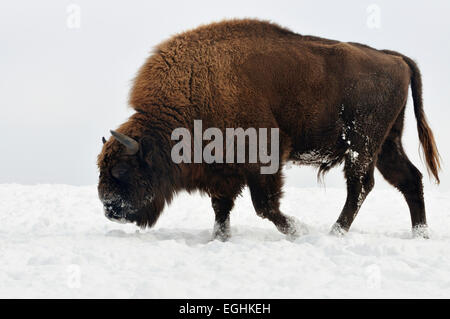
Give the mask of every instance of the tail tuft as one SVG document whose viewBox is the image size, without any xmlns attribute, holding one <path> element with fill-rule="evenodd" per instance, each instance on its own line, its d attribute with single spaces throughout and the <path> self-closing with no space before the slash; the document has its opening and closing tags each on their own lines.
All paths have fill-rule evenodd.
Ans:
<svg viewBox="0 0 450 319">
<path fill-rule="evenodd" d="M 441 170 L 440 157 L 431 128 L 428 125 L 425 118 L 424 118 L 417 122 L 419 138 L 422 146 L 426 161 L 428 171 L 432 173 L 438 184 L 441 182 L 439 178 L 438 173 Z"/>
</svg>

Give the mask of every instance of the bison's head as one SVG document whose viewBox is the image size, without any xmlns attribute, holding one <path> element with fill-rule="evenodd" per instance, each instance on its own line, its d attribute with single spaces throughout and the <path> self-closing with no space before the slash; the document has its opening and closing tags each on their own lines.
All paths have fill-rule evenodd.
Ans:
<svg viewBox="0 0 450 319">
<path fill-rule="evenodd" d="M 99 197 L 103 204 L 105 215 L 108 219 L 119 222 L 132 222 L 142 227 L 151 226 L 156 222 L 166 202 L 172 198 L 173 190 L 169 169 L 169 164 L 164 155 L 164 145 L 161 145 L 161 139 L 155 141 L 155 137 L 150 135 L 141 137 L 131 137 L 119 132 L 111 131 L 112 137 L 108 142 L 103 138 L 104 147 L 98 158 L 98 165 L 100 173 L 98 188 Z"/>
</svg>

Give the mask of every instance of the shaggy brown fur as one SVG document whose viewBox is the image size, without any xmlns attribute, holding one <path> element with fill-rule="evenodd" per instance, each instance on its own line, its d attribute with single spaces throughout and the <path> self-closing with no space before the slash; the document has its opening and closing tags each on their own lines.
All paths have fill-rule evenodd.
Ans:
<svg viewBox="0 0 450 319">
<path fill-rule="evenodd" d="M 140 149 L 137 155 L 126 155 L 123 145 L 111 138 L 107 141 L 98 159 L 100 172 L 99 193 L 109 217 L 135 222 L 142 226 L 153 226 L 164 206 L 180 190 L 199 190 L 211 196 L 217 224 L 215 235 L 225 239 L 229 234 L 229 214 L 235 199 L 245 186 L 249 186 L 254 206 L 258 215 L 273 221 L 280 231 L 289 234 L 295 233 L 294 221 L 279 211 L 279 202 L 282 192 L 282 176 L 281 169 L 274 175 L 261 175 L 259 171 L 261 164 L 175 164 L 171 161 L 170 150 L 174 143 L 169 137 L 175 128 L 184 127 L 192 131 L 195 118 L 203 120 L 203 130 L 209 127 L 226 128 L 280 128 L 280 165 L 292 159 L 301 164 L 317 165 L 322 173 L 344 161 L 348 188 L 347 201 L 333 230 L 339 233 L 348 230 L 364 199 L 373 187 L 373 171 L 376 166 L 386 179 L 403 193 L 410 208 L 413 227 L 423 227 L 426 223 L 421 174 L 404 153 L 401 142 L 404 114 L 409 84 L 411 83 L 420 141 L 423 147 L 428 168 L 438 181 L 439 157 L 431 130 L 427 124 L 423 110 L 420 71 L 412 60 L 394 51 L 380 51 L 361 44 L 341 42 L 297 34 L 271 23 L 254 20 L 231 20 L 204 26 L 178 35 L 159 45 L 138 72 L 130 97 L 130 104 L 137 112 L 116 130 L 140 142 Z"/>
</svg>

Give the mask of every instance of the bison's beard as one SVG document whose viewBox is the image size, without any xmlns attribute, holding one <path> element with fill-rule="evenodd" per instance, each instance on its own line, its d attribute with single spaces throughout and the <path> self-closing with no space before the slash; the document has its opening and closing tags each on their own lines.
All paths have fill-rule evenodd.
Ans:
<svg viewBox="0 0 450 319">
<path fill-rule="evenodd" d="M 164 200 L 154 199 L 152 202 L 140 208 L 137 212 L 133 214 L 133 218 L 135 223 L 142 228 L 151 227 L 155 224 L 162 212 L 164 207 Z"/>
</svg>

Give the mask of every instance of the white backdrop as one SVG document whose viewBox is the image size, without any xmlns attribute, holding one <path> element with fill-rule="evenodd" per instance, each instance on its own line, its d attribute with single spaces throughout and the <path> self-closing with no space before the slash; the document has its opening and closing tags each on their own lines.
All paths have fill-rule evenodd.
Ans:
<svg viewBox="0 0 450 319">
<path fill-rule="evenodd" d="M 449 1 L 245 1 L 241 0 L 213 1 L 77 1 L 22 1 L 2 0 L 0 4 L 0 134 L 1 138 L 0 183 L 61 183 L 77 185 L 96 184 L 97 178 L 96 157 L 101 147 L 101 137 L 124 121 L 132 113 L 127 106 L 128 93 L 134 74 L 155 45 L 174 34 L 205 23 L 233 17 L 251 17 L 271 20 L 302 34 L 310 34 L 345 41 L 356 41 L 382 49 L 396 50 L 415 59 L 422 71 L 424 84 L 424 106 L 445 163 L 449 153 L 449 147 L 446 139 L 450 137 L 449 108 L 450 44 Z M 424 174 L 426 170 L 419 157 L 416 124 L 410 99 L 408 106 L 404 139 L 408 155 Z M 286 171 L 287 183 L 292 186 L 317 186 L 314 169 L 309 168 L 294 168 Z M 345 185 L 340 168 L 336 169 L 325 177 L 325 185 L 341 187 Z M 449 172 L 443 171 L 441 189 L 450 189 Z M 377 187 L 389 187 L 377 173 Z M 425 174 L 425 184 L 429 189 L 434 187 Z"/>
</svg>

